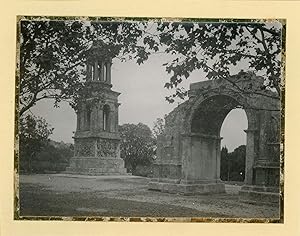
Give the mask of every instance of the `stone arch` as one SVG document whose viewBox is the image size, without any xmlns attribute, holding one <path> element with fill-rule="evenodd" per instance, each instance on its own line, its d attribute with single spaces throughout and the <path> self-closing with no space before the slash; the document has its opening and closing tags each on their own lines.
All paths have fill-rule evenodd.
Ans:
<svg viewBox="0 0 300 236">
<path fill-rule="evenodd" d="M 184 127 L 191 127 L 192 120 L 195 114 L 199 108 L 210 100 L 214 98 L 219 97 L 227 98 L 232 101 L 232 105 L 233 105 L 229 111 L 233 109 L 234 106 L 239 106 L 239 107 L 244 109 L 246 113 L 247 117 L 251 116 L 251 109 L 248 108 L 251 107 L 251 103 L 249 103 L 249 99 L 245 98 L 245 96 L 241 96 L 241 94 L 237 93 L 232 93 L 232 91 L 228 90 L 223 90 L 225 91 L 212 92 L 208 94 L 210 95 L 201 95 L 201 94 L 196 97 L 192 97 L 193 101 L 191 106 L 187 113 L 186 111 L 186 116 L 184 120 Z M 190 128 L 188 131 L 191 132 Z"/>
<path fill-rule="evenodd" d="M 249 121 L 255 112 L 254 110 L 244 109 L 244 107 L 249 107 L 248 102 L 244 99 L 239 101 L 226 93 L 218 93 L 220 94 L 215 94 L 205 97 L 198 97 L 190 108 L 185 121 L 186 132 L 183 139 L 187 139 L 190 144 L 190 151 L 189 155 L 183 154 L 183 158 L 182 160 L 183 164 L 182 173 L 183 181 L 191 183 L 200 181 L 213 182 L 220 182 L 220 164 L 221 144 L 220 129 L 226 117 L 230 111 L 236 108 L 243 108 L 247 116 L 248 128 L 250 124 Z M 246 155 L 252 161 L 248 161 L 248 167 L 246 171 L 251 169 L 253 167 L 255 148 L 256 148 L 253 144 L 247 151 Z M 247 139 L 250 138 L 251 134 L 247 132 Z"/>
<path fill-rule="evenodd" d="M 280 99 L 274 99 L 273 91 L 261 90 L 264 79 L 244 72 L 226 79 L 212 80 L 191 84 L 188 93 L 189 99 L 177 107 L 166 117 L 165 132 L 158 140 L 157 157 L 154 170 L 154 177 L 148 188 L 168 192 L 179 192 L 192 194 L 199 193 L 216 193 L 225 191 L 224 184 L 220 179 L 220 130 L 223 122 L 228 113 L 235 107 L 240 107 L 245 111 L 249 127 L 245 130 L 247 139 L 246 150 L 245 188 L 241 192 L 241 196 L 248 195 L 253 189 L 265 191 L 265 185 L 274 192 L 274 199 L 278 199 L 278 185 L 273 176 L 278 176 L 280 163 L 273 155 L 279 156 L 278 141 L 273 137 L 279 135 L 275 124 L 279 125 L 280 120 L 271 117 L 280 117 Z M 168 141 L 168 137 L 174 137 L 171 146 Z"/>
<path fill-rule="evenodd" d="M 214 135 L 219 136 L 221 126 L 225 118 L 230 111 L 235 108 L 239 107 L 243 108 L 243 106 L 235 99 L 230 96 L 221 94 L 219 95 L 214 95 L 202 100 L 200 104 L 199 103 L 195 104 L 197 108 L 193 108 L 191 114 L 190 112 L 188 120 L 189 124 L 190 132 L 196 132 L 205 133 L 209 135 Z"/>
</svg>

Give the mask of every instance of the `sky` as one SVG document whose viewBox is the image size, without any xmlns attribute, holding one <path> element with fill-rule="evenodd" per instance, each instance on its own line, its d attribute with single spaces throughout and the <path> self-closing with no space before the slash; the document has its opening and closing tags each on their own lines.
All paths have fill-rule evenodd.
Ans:
<svg viewBox="0 0 300 236">
<path fill-rule="evenodd" d="M 162 65 L 169 58 L 164 55 L 153 55 L 143 65 L 138 65 L 133 61 L 125 62 L 121 62 L 117 60 L 113 60 L 112 73 L 112 78 L 113 90 L 121 93 L 118 100 L 121 104 L 119 108 L 119 124 L 130 123 L 136 124 L 140 122 L 146 124 L 152 129 L 154 122 L 157 118 L 162 118 L 176 107 L 179 101 L 170 105 L 164 98 L 173 92 L 165 88 L 164 85 L 168 80 L 169 76 Z M 56 141 L 61 141 L 69 143 L 73 143 L 73 134 L 76 129 L 76 115 L 73 109 L 67 103 L 61 103 L 59 108 L 54 108 L 51 100 L 38 101 L 38 104 L 30 110 L 34 115 L 43 117 L 55 129 L 50 138 Z M 243 110 L 239 109 L 235 109 L 230 112 L 224 121 L 221 129 L 222 145 L 227 147 L 230 152 L 238 146 L 246 143 L 246 135 L 243 130 L 247 129 L 247 119 Z M 190 83 L 205 80 L 205 76 L 199 71 L 194 71 L 187 80 L 183 81 L 182 86 L 188 89 Z"/>
<path fill-rule="evenodd" d="M 140 122 L 146 124 L 152 129 L 156 118 L 162 118 L 176 107 L 180 101 L 170 104 L 164 98 L 173 93 L 164 87 L 165 83 L 169 81 L 169 76 L 162 65 L 171 60 L 170 56 L 163 54 L 155 54 L 150 56 L 148 60 L 141 65 L 133 61 L 121 62 L 116 59 L 113 60 L 112 71 L 112 78 L 113 90 L 121 93 L 118 101 L 122 104 L 119 108 L 119 124 L 130 123 L 136 124 Z M 50 138 L 56 141 L 61 141 L 69 143 L 73 143 L 73 135 L 76 129 L 76 114 L 69 105 L 65 103 L 61 103 L 59 108 L 53 108 L 53 101 L 39 101 L 36 106 L 30 110 L 34 115 L 43 117 L 55 129 Z M 245 112 L 240 109 L 235 109 L 228 114 L 223 123 L 220 134 L 222 138 L 221 147 L 226 146 L 230 152 L 240 145 L 246 144 L 246 133 L 243 131 L 247 129 L 247 120 Z M 188 90 L 190 83 L 206 80 L 205 75 L 199 70 L 193 72 L 188 79 L 183 81 L 180 85 Z M 248 62 L 241 61 L 238 66 L 229 69 L 231 74 L 236 74 L 242 69 L 246 71 L 249 67 Z M 281 24 L 272 21 L 269 26 L 281 27 Z M 148 30 L 152 32 L 155 27 L 152 29 L 153 23 L 150 22 Z"/>
</svg>

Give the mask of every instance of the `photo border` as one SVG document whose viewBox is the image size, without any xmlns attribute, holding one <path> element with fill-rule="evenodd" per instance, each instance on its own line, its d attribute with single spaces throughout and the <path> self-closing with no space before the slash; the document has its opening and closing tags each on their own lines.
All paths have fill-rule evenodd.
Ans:
<svg viewBox="0 0 300 236">
<path fill-rule="evenodd" d="M 169 17 L 165 18 L 153 17 L 108 17 L 86 16 L 55 16 L 17 15 L 17 31 L 16 60 L 15 83 L 15 119 L 14 132 L 15 138 L 14 161 L 14 220 L 21 220 L 64 221 L 92 221 L 115 222 L 171 222 L 210 223 L 284 223 L 284 175 L 285 131 L 285 96 L 286 66 L 286 33 L 287 19 L 281 18 L 249 18 L 245 19 L 231 18 L 176 18 Z M 280 218 L 236 218 L 204 217 L 121 217 L 83 216 L 20 216 L 20 209 L 19 184 L 19 115 L 20 64 L 20 33 L 21 21 L 49 21 L 94 21 L 107 22 L 111 21 L 118 22 L 160 21 L 170 22 L 195 23 L 195 22 L 208 23 L 256 23 L 274 21 L 280 22 L 282 25 L 282 37 L 281 66 L 282 70 L 281 91 L 281 115 L 280 152 L 280 210 Z"/>
</svg>

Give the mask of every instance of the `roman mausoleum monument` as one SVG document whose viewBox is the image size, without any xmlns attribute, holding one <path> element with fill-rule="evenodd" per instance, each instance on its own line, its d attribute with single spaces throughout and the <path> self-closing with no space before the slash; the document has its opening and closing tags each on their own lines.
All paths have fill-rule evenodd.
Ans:
<svg viewBox="0 0 300 236">
<path fill-rule="evenodd" d="M 124 161 L 120 157 L 120 135 L 118 131 L 118 109 L 119 105 L 118 100 L 119 93 L 112 90 L 111 75 L 111 68 L 112 62 L 111 58 L 106 55 L 110 54 L 104 49 L 96 50 L 92 47 L 89 58 L 87 61 L 86 80 L 85 86 L 79 95 L 79 99 L 77 112 L 77 126 L 74 138 L 74 147 L 75 151 L 73 159 L 71 158 L 69 168 L 68 166 L 65 172 L 75 174 L 100 175 L 115 175 L 126 174 L 126 170 L 124 167 Z"/>
<path fill-rule="evenodd" d="M 177 107 L 166 117 L 164 133 L 160 136 L 158 141 L 157 158 L 154 165 L 154 176 L 149 184 L 149 189 L 173 193 L 192 194 L 221 193 L 225 191 L 224 183 L 220 180 L 220 168 L 221 144 L 220 129 L 225 118 L 232 109 L 240 107 L 245 110 L 248 121 L 246 150 L 245 182 L 240 192 L 240 199 L 246 201 L 279 202 L 280 160 L 280 99 L 275 93 L 269 90 L 262 90 L 264 79 L 256 76 L 252 73 L 240 72 L 239 74 L 228 78 L 205 81 L 191 84 L 189 92 L 189 99 Z"/>
</svg>

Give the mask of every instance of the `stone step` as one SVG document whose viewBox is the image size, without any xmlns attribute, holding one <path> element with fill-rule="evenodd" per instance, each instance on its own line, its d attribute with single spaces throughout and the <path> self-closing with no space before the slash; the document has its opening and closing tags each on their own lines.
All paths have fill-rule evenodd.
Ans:
<svg viewBox="0 0 300 236">
<path fill-rule="evenodd" d="M 65 169 L 75 169 L 82 170 L 80 169 L 84 170 L 97 171 L 95 170 L 106 172 L 104 171 L 117 170 L 122 169 L 126 169 L 126 168 L 119 166 L 115 167 L 95 167 L 91 168 L 79 167 L 68 167 Z"/>
<path fill-rule="evenodd" d="M 63 173 L 66 173 L 64 174 L 80 175 L 98 176 L 112 176 L 127 175 L 131 175 L 131 173 L 121 173 L 117 172 L 107 173 L 102 173 L 96 172 L 98 173 L 86 172 L 77 172 L 67 171 Z"/>
<path fill-rule="evenodd" d="M 124 162 L 123 160 L 118 158 L 119 159 L 113 158 L 115 159 L 106 159 L 88 158 L 80 158 L 82 159 L 76 158 L 71 158 L 69 167 L 91 168 L 98 167 L 107 167 L 112 168 L 120 166 L 124 167 Z"/>
<path fill-rule="evenodd" d="M 117 168 L 77 168 L 67 167 L 66 170 L 66 172 L 79 173 L 79 172 L 86 173 L 127 173 L 127 172 L 126 168 L 119 167 Z"/>
<path fill-rule="evenodd" d="M 69 167 L 76 168 L 123 168 L 124 165 L 113 164 L 107 163 L 109 164 L 104 164 L 100 165 L 97 163 L 96 163 L 92 165 L 93 164 L 88 164 L 74 163 L 70 163 Z"/>
<path fill-rule="evenodd" d="M 104 175 L 102 176 L 109 175 L 131 175 L 131 173 L 127 173 L 127 171 L 126 170 L 122 170 L 113 172 L 102 172 L 98 171 L 84 170 L 72 169 L 68 169 L 70 170 L 66 170 L 64 173 L 68 174 L 72 174 L 87 175 L 93 175 L 97 176 L 100 175 L 98 176 Z"/>
</svg>

